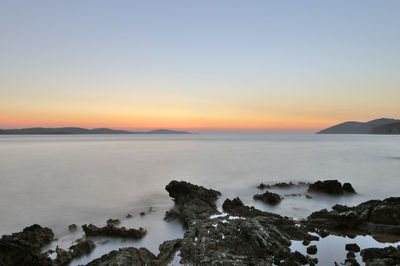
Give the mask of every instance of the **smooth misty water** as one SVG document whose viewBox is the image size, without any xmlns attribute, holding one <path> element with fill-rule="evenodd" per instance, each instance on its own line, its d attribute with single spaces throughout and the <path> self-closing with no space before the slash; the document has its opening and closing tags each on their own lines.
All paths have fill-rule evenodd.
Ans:
<svg viewBox="0 0 400 266">
<path fill-rule="evenodd" d="M 36 223 L 52 228 L 60 240 L 53 245 L 69 246 L 72 240 L 82 235 L 81 231 L 70 235 L 67 228 L 70 223 L 78 224 L 93 223 L 100 226 L 109 218 L 120 218 L 127 227 L 145 227 L 149 234 L 140 241 L 122 241 L 118 239 L 96 240 L 100 246 L 91 255 L 73 263 L 83 263 L 113 249 L 123 246 L 144 246 L 157 253 L 159 244 L 165 240 L 183 236 L 183 230 L 179 223 L 167 223 L 162 220 L 165 211 L 173 205 L 164 188 L 171 179 L 185 180 L 224 192 L 219 204 L 227 197 L 240 196 L 245 203 L 261 209 L 298 218 L 305 217 L 313 211 L 330 207 L 337 203 L 352 205 L 371 199 L 381 199 L 391 196 L 398 196 L 400 165 L 400 136 L 286 134 L 282 135 L 260 134 L 198 134 L 194 135 L 85 135 L 63 136 L 0 136 L 0 234 L 4 234 L 19 231 L 24 227 Z M 251 199 L 254 194 L 260 192 L 256 187 L 260 182 L 271 183 L 285 181 L 313 181 L 332 178 L 352 183 L 358 192 L 356 196 L 333 197 L 314 195 L 313 200 L 302 197 L 286 197 L 277 207 L 269 207 Z M 275 190 L 283 195 L 305 191 L 301 189 Z M 156 209 L 143 217 L 138 214 L 152 206 Z M 124 218 L 127 213 L 135 215 L 130 219 Z M 337 260 L 344 259 L 341 253 Z M 344 245 L 340 244 L 339 248 L 344 250 Z"/>
</svg>

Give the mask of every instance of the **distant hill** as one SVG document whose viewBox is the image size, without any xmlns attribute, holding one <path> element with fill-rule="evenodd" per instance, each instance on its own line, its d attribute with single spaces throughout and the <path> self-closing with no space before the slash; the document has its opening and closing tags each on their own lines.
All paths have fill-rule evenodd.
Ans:
<svg viewBox="0 0 400 266">
<path fill-rule="evenodd" d="M 400 122 L 396 122 L 394 123 L 386 124 L 375 128 L 372 130 L 372 134 L 400 134 Z"/>
<path fill-rule="evenodd" d="M 395 119 L 382 118 L 380 119 L 373 120 L 366 122 L 359 122 L 351 121 L 342 123 L 317 132 L 317 134 L 387 134 L 385 133 L 378 133 L 383 131 L 381 130 L 376 130 L 379 128 L 386 125 L 399 123 L 400 121 Z M 397 134 L 399 133 L 390 133 L 392 134 Z"/>
<path fill-rule="evenodd" d="M 40 135 L 73 134 L 190 134 L 190 132 L 182 131 L 177 131 L 164 129 L 160 129 L 148 131 L 144 131 L 142 132 L 138 131 L 132 132 L 134 131 L 117 130 L 106 128 L 102 128 L 88 129 L 76 127 L 51 128 L 45 128 L 38 127 L 34 128 L 10 129 L 0 129 L 0 134 L 13 135 L 27 135 L 32 134 L 37 135 L 42 134 Z"/>
</svg>

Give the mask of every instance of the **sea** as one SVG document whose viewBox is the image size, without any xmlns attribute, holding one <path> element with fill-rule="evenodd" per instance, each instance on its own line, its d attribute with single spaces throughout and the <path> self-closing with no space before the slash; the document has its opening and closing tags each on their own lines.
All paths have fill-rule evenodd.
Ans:
<svg viewBox="0 0 400 266">
<path fill-rule="evenodd" d="M 93 238 L 97 246 L 93 253 L 73 261 L 71 265 L 84 264 L 114 249 L 131 246 L 145 247 L 156 254 L 162 241 L 183 237 L 184 229 L 178 221 L 166 222 L 163 218 L 165 213 L 174 203 L 164 188 L 171 180 L 182 180 L 220 191 L 222 195 L 218 201 L 219 209 L 226 198 L 240 197 L 245 204 L 264 210 L 299 219 L 305 218 L 313 212 L 325 208 L 329 210 L 335 204 L 353 206 L 368 200 L 399 196 L 400 178 L 400 136 L 390 135 L 322 135 L 306 133 L 261 134 L 257 133 L 237 134 L 203 134 L 158 135 L 0 135 L 0 235 L 21 231 L 25 227 L 36 223 L 51 228 L 55 233 L 57 239 L 44 249 L 66 248 L 83 235 L 80 225 L 91 223 L 103 227 L 110 218 L 121 220 L 121 226 L 146 229 L 148 233 L 142 240 L 126 240 L 110 238 Z M 311 199 L 304 197 L 305 189 L 296 187 L 288 190 L 276 189 L 271 190 L 285 197 L 279 205 L 271 206 L 253 200 L 253 195 L 261 192 L 256 186 L 261 183 L 270 184 L 278 182 L 312 182 L 334 178 L 342 182 L 350 182 L 358 194 L 337 197 L 313 194 Z M 337 236 L 330 236 L 315 242 L 319 250 L 317 256 L 321 265 L 332 265 L 335 261 L 339 263 L 344 261 L 346 254 L 343 246 L 347 243 L 358 243 L 362 248 L 395 245 L 400 243 L 380 242 L 369 236 L 359 236 L 353 239 Z M 293 240 L 291 249 L 305 253 L 305 247 Z M 68 227 L 71 223 L 79 226 L 77 231 L 69 232 Z M 179 257 L 170 264 L 179 264 Z M 131 214 L 133 218 L 127 218 L 126 214 Z M 297 197 L 289 194 L 302 194 Z"/>
</svg>

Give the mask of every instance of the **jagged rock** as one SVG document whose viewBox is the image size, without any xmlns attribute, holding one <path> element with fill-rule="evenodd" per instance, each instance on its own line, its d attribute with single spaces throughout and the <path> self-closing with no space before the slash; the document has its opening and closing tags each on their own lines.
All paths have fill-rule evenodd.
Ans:
<svg viewBox="0 0 400 266">
<path fill-rule="evenodd" d="M 272 185 L 261 183 L 257 186 L 257 188 L 262 189 L 279 188 L 288 188 L 295 187 L 304 186 L 308 185 L 308 183 L 302 182 L 295 183 L 291 182 L 288 183 L 284 182 L 281 182 L 273 184 Z"/>
<path fill-rule="evenodd" d="M 316 245 L 312 245 L 307 248 L 307 253 L 311 255 L 315 255 L 316 254 L 318 250 Z"/>
<path fill-rule="evenodd" d="M 355 189 L 353 187 L 350 183 L 344 183 L 342 187 L 344 189 L 342 190 L 350 193 L 356 193 Z"/>
<path fill-rule="evenodd" d="M 352 244 L 346 244 L 345 246 L 345 250 L 354 252 L 358 252 L 360 251 L 360 247 L 355 243 L 350 243 Z"/>
<path fill-rule="evenodd" d="M 344 191 L 352 193 L 356 193 L 354 189 L 350 183 L 344 183 L 343 187 L 342 185 L 338 180 L 327 180 L 323 181 L 318 181 L 314 183 L 309 185 L 309 187 L 308 191 L 311 192 L 317 192 L 331 194 L 335 195 L 339 195 L 343 194 Z"/>
<path fill-rule="evenodd" d="M 355 258 L 347 258 L 345 261 L 344 265 L 347 266 L 360 266 L 360 265 Z"/>
<path fill-rule="evenodd" d="M 118 219 L 109 219 L 106 221 L 107 225 L 116 225 L 120 224 L 120 220 Z"/>
<path fill-rule="evenodd" d="M 252 197 L 256 200 L 260 200 L 268 204 L 275 204 L 279 203 L 282 199 L 283 198 L 279 195 L 278 194 L 266 191 L 265 193 L 261 194 L 257 194 Z"/>
<path fill-rule="evenodd" d="M 277 214 L 262 211 L 257 209 L 253 207 L 245 206 L 241 200 L 237 197 L 232 200 L 226 199 L 223 204 L 222 207 L 225 212 L 235 216 L 241 217 L 252 218 L 257 217 L 259 221 L 263 221 L 265 223 L 269 223 L 277 226 L 282 233 L 287 234 L 288 239 L 297 240 L 303 240 L 305 239 L 311 241 L 320 239 L 316 236 L 314 236 L 309 234 L 301 228 L 297 227 L 295 222 L 287 217 L 283 217 Z"/>
<path fill-rule="evenodd" d="M 210 189 L 209 189 L 186 182 L 171 181 L 166 187 L 170 197 L 174 198 L 175 204 L 175 208 L 166 213 L 166 219 L 176 218 L 177 217 L 181 219 L 184 223 L 186 225 L 197 219 L 207 219 L 213 214 L 219 213 L 216 207 L 216 200 L 221 194 L 220 192 Z"/>
<path fill-rule="evenodd" d="M 400 263 L 400 246 L 396 246 L 398 247 L 396 248 L 392 246 L 388 246 L 390 247 L 382 248 L 369 248 L 361 250 L 361 254 L 363 262 L 364 262 L 368 265 L 380 266 L 387 265 L 399 265 Z"/>
<path fill-rule="evenodd" d="M 354 252 L 352 251 L 350 251 L 346 254 L 346 258 L 349 259 L 354 259 L 356 256 Z"/>
<path fill-rule="evenodd" d="M 143 228 L 135 229 L 127 229 L 124 227 L 119 228 L 111 224 L 109 224 L 106 226 L 101 228 L 97 227 L 96 226 L 91 224 L 87 225 L 86 224 L 82 226 L 83 230 L 87 236 L 112 236 L 116 237 L 129 238 L 138 239 L 143 237 L 147 232 Z"/>
<path fill-rule="evenodd" d="M 349 207 L 341 205 L 336 205 L 332 207 L 332 211 L 328 211 L 325 209 L 312 213 L 307 219 L 304 224 L 309 228 L 313 228 L 333 230 L 342 230 L 345 232 L 351 230 L 355 233 L 360 232 L 371 234 L 381 234 L 388 233 L 400 236 L 400 197 L 388 198 L 384 200 L 373 200 L 362 203 L 354 207 Z"/>
<path fill-rule="evenodd" d="M 94 260 L 87 264 L 87 266 L 110 266 L 108 265 L 117 266 L 130 266 L 134 265 L 143 266 L 147 265 L 150 266 L 160 265 L 156 263 L 156 256 L 144 247 L 139 249 L 132 247 L 128 248 L 122 248 L 118 250 L 111 251 L 110 253 L 106 254 L 99 258 Z"/>
<path fill-rule="evenodd" d="M 73 245 L 69 248 L 69 251 L 64 250 L 58 247 L 56 249 L 57 256 L 53 263 L 56 266 L 64 266 L 69 265 L 70 262 L 75 258 L 77 258 L 83 255 L 88 254 L 96 247 L 94 243 L 90 240 L 85 239 L 81 239 L 79 240 L 78 240 L 77 244 Z"/>
<path fill-rule="evenodd" d="M 56 249 L 56 252 L 57 256 L 55 260 L 53 262 L 54 265 L 61 266 L 65 266 L 69 264 L 72 260 L 72 253 L 60 248 L 57 245 Z"/>
<path fill-rule="evenodd" d="M 128 248 L 121 248 L 121 249 L 112 251 L 106 254 L 99 258 L 94 260 L 87 264 L 87 266 L 131 266 L 135 265 L 148 266 L 152 266 L 167 265 L 173 258 L 177 249 L 181 247 L 182 238 L 173 240 L 166 241 L 160 245 L 160 252 L 157 257 L 151 252 L 145 248 L 136 248 L 132 247 Z"/>
<path fill-rule="evenodd" d="M 24 265 L 31 266 L 41 266 L 52 265 L 51 259 L 45 254 L 41 253 L 41 247 L 49 242 L 53 239 L 54 235 L 53 231 L 51 229 L 35 224 L 31 226 L 24 228 L 22 232 L 14 233 L 10 235 L 4 235 L 0 240 L 0 266 L 7 266 Z"/>
<path fill-rule="evenodd" d="M 172 260 L 176 251 L 181 247 L 182 243 L 182 239 L 176 239 L 174 240 L 169 240 L 164 242 L 159 246 L 159 250 L 160 252 L 157 256 L 157 262 L 162 265 L 166 264 Z"/>
</svg>

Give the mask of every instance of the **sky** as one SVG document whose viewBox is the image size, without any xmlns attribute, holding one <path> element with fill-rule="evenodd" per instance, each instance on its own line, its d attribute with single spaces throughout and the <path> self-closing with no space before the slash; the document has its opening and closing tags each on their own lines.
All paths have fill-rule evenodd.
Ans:
<svg viewBox="0 0 400 266">
<path fill-rule="evenodd" d="M 104 127 L 127 129 L 150 129 L 159 128 L 203 130 L 280 130 L 311 131 L 349 120 L 365 121 L 382 117 L 400 118 L 400 0 L 272 1 L 205 0 L 199 1 L 135 1 L 75 0 L 61 1 L 1 0 L 0 5 L 0 128 L 81 126 L 89 128 Z"/>
</svg>

